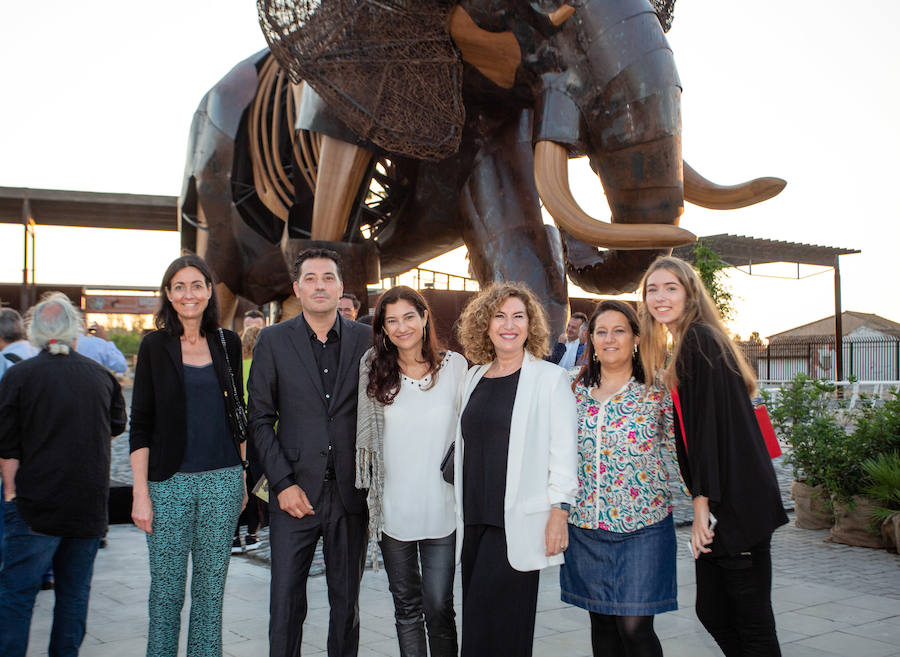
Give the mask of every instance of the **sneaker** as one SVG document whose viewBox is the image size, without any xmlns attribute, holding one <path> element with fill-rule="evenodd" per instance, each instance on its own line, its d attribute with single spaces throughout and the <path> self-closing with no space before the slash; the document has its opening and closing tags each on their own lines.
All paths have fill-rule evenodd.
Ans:
<svg viewBox="0 0 900 657">
<path fill-rule="evenodd" d="M 259 548 L 259 541 L 256 534 L 247 534 L 245 540 L 245 551 L 250 551 L 255 550 Z"/>
<path fill-rule="evenodd" d="M 243 550 L 239 537 L 235 537 L 233 540 L 231 551 L 232 554 L 240 554 Z"/>
</svg>

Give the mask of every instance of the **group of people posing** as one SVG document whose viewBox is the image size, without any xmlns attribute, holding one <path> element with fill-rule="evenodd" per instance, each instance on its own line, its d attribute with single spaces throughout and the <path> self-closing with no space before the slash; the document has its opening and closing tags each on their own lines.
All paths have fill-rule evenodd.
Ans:
<svg viewBox="0 0 900 657">
<path fill-rule="evenodd" d="M 147 534 L 151 575 L 148 657 L 176 656 L 189 554 L 192 566 L 188 656 L 221 655 L 222 597 L 237 517 L 247 502 L 247 474 L 268 479 L 271 559 L 270 656 L 297 657 L 307 610 L 306 582 L 318 540 L 322 539 L 330 610 L 327 649 L 330 657 L 355 657 L 360 640 L 359 591 L 370 537 L 378 541 L 394 604 L 397 636 L 402 657 L 511 657 L 532 655 L 540 569 L 559 564 L 562 600 L 588 610 L 594 655 L 661 656 L 653 615 L 677 608 L 673 495 L 690 492 L 695 510 L 689 547 L 696 561 L 697 616 L 727 655 L 780 655 L 771 603 L 770 536 L 786 519 L 773 469 L 751 405 L 756 379 L 729 337 L 695 270 L 677 258 L 661 257 L 653 263 L 642 281 L 640 309 L 616 300 L 601 301 L 588 319 L 583 353 L 567 355 L 583 364 L 568 370 L 548 361 L 550 330 L 544 309 L 525 284 L 491 283 L 470 301 L 455 327 L 463 355 L 440 346 L 426 299 L 409 287 L 390 288 L 377 301 L 370 328 L 337 313 L 343 291 L 340 259 L 328 249 L 308 249 L 295 260 L 293 287 L 303 313 L 259 332 L 251 357 L 246 423 L 243 414 L 243 364 L 239 337 L 219 326 L 211 271 L 196 255 L 179 257 L 165 272 L 156 331 L 143 338 L 136 365 L 130 435 L 134 476 L 133 519 Z M 461 564 L 462 594 L 461 646 L 458 641 L 452 589 L 457 563 Z"/>
</svg>

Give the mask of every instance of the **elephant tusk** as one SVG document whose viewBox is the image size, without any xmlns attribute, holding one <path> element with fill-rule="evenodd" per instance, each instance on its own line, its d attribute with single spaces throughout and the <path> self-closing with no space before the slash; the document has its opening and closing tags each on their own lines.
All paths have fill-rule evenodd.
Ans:
<svg viewBox="0 0 900 657">
<path fill-rule="evenodd" d="M 741 208 L 767 200 L 779 194 L 787 184 L 785 180 L 773 177 L 758 178 L 747 182 L 729 186 L 718 185 L 708 180 L 695 171 L 687 162 L 683 162 L 684 192 L 684 199 L 696 205 L 708 208 L 724 210 Z"/>
<path fill-rule="evenodd" d="M 580 241 L 600 247 L 620 249 L 642 249 L 669 248 L 694 242 L 697 238 L 688 231 L 670 224 L 615 224 L 596 220 L 582 210 L 573 197 L 569 188 L 567 167 L 568 155 L 565 147 L 553 141 L 538 141 L 535 147 L 534 176 L 539 195 L 547 210 L 561 228 Z"/>
<path fill-rule="evenodd" d="M 568 4 L 564 4 L 548 15 L 550 22 L 557 27 L 561 25 L 575 13 L 575 8 Z"/>
</svg>

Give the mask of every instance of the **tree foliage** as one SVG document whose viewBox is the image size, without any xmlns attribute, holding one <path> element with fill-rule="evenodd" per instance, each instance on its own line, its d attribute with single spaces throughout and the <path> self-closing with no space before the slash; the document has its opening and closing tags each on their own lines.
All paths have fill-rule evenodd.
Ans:
<svg viewBox="0 0 900 657">
<path fill-rule="evenodd" d="M 723 270 L 729 267 L 715 250 L 706 245 L 701 241 L 697 241 L 694 246 L 693 252 L 695 261 L 694 265 L 703 283 L 713 300 L 723 320 L 727 322 L 734 319 L 735 313 L 732 294 L 724 280 Z"/>
</svg>

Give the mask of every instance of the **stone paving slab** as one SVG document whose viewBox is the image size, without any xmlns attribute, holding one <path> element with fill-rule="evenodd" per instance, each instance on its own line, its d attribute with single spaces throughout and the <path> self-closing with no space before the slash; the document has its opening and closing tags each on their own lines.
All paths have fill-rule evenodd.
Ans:
<svg viewBox="0 0 900 657">
<path fill-rule="evenodd" d="M 828 533 L 785 527 L 777 531 L 773 539 L 773 598 L 784 657 L 900 657 L 900 558 L 885 551 L 837 546 L 824 541 Z M 131 526 L 113 526 L 109 535 L 109 547 L 97 555 L 86 638 L 80 654 L 84 657 L 143 657 L 146 649 L 148 573 L 146 545 L 143 533 Z M 267 637 L 269 569 L 261 562 L 241 556 L 232 559 L 225 595 L 223 644 L 225 657 L 262 657 L 268 653 Z M 535 632 L 534 657 L 585 657 L 591 654 L 587 613 L 559 601 L 558 568 L 542 572 Z M 679 554 L 677 565 L 680 610 L 657 616 L 655 623 L 667 657 L 704 657 L 722 654 L 696 619 L 693 609 L 693 565 L 687 554 Z M 384 570 L 366 572 L 361 586 L 361 657 L 397 657 L 399 652 L 394 631 L 392 603 Z M 308 584 L 309 614 L 305 628 L 302 655 L 326 656 L 328 609 L 325 577 L 311 577 Z M 53 603 L 52 591 L 39 594 L 32 627 L 29 657 L 46 654 Z M 185 649 L 187 607 L 183 613 L 181 655 Z M 687 529 L 678 529 L 679 546 L 687 540 Z M 462 599 L 457 575 L 456 600 Z M 456 618 L 462 618 L 459 603 Z"/>
</svg>

